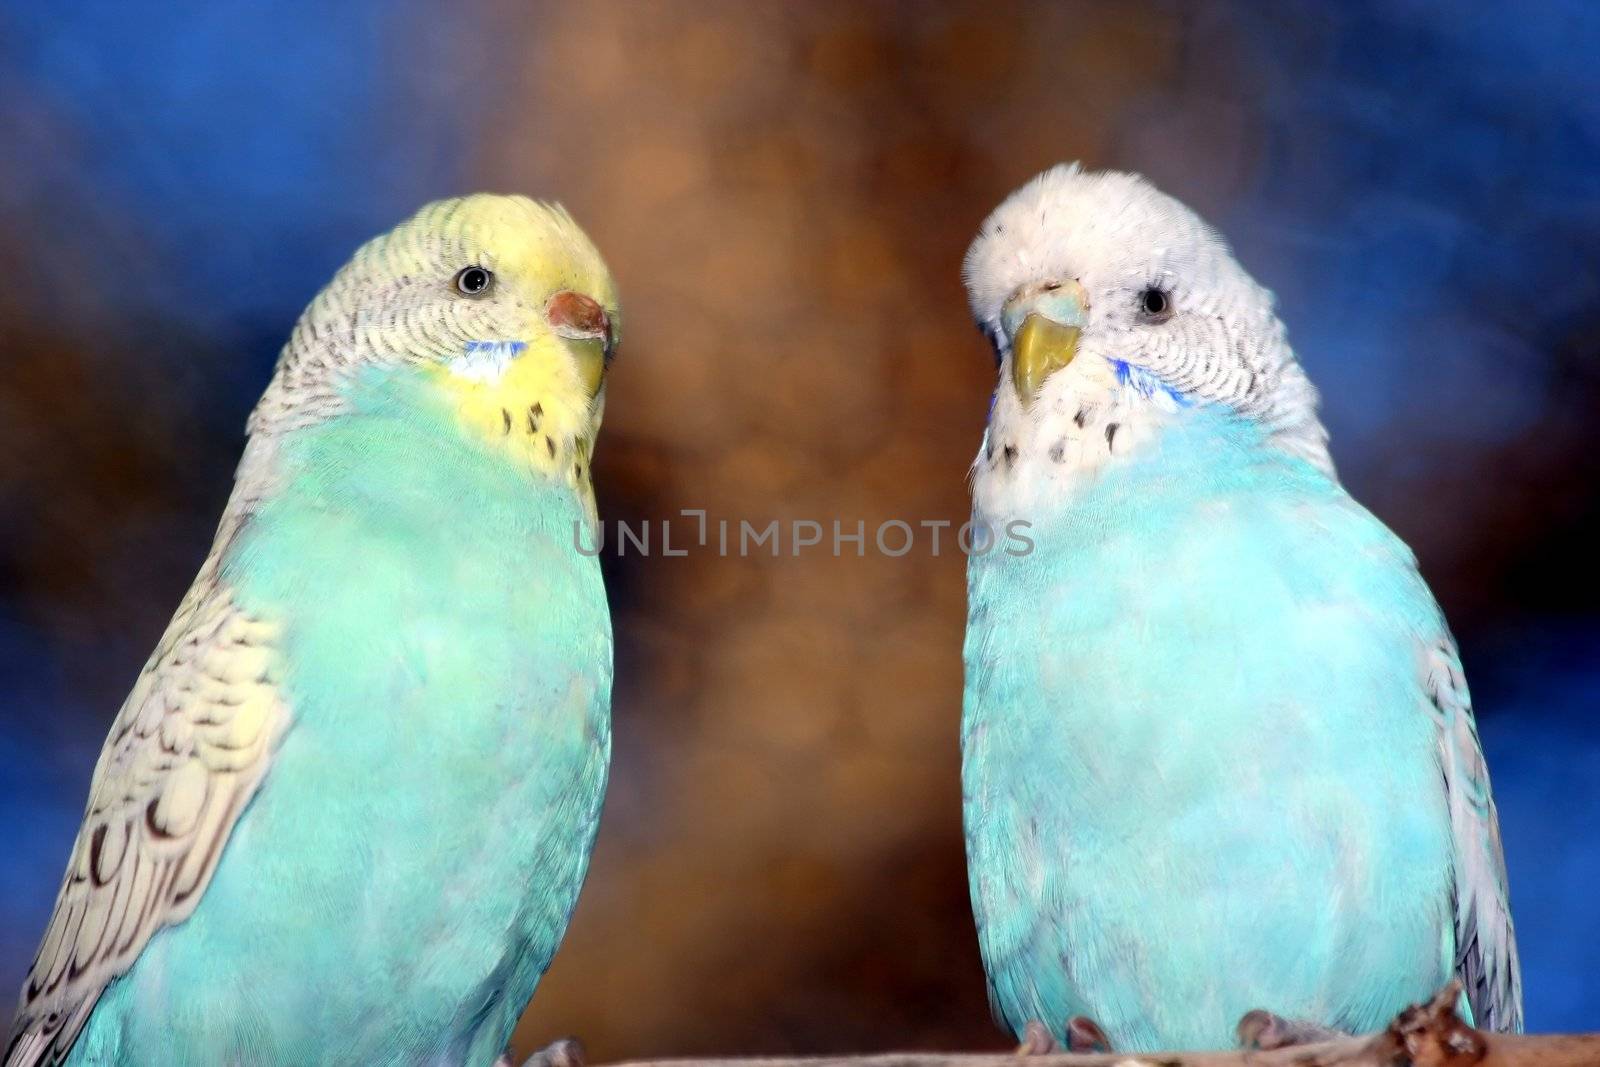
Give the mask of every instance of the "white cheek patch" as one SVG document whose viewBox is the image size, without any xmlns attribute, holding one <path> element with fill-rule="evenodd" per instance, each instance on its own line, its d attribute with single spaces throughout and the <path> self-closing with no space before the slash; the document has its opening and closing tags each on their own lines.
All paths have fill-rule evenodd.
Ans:
<svg viewBox="0 0 1600 1067">
<path fill-rule="evenodd" d="M 1136 452 L 1157 436 L 1161 424 L 1192 402 L 1149 371 L 1121 360 L 1085 355 L 1047 381 L 1044 391 L 1031 405 L 1021 405 L 1006 383 L 1007 367 L 1002 367 L 1002 381 L 972 476 L 975 509 L 994 523 L 1022 517 L 1037 521 L 1062 505 L 1097 478 L 1108 463 Z"/>
<path fill-rule="evenodd" d="M 451 372 L 465 379 L 485 384 L 495 384 L 500 381 L 514 359 L 524 352 L 527 346 L 525 342 L 508 340 L 477 340 L 468 342 L 463 353 L 451 359 L 448 365 Z"/>
</svg>

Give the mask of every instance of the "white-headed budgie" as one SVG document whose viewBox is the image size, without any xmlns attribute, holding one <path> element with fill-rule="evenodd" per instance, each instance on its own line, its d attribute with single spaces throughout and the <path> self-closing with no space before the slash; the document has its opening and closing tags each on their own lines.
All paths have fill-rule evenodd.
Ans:
<svg viewBox="0 0 1600 1067">
<path fill-rule="evenodd" d="M 614 283 L 594 246 L 563 209 L 518 197 L 480 195 L 435 203 L 361 249 L 303 314 L 248 425 L 248 442 L 211 552 L 110 730 L 57 905 L 27 980 L 5 1062 L 10 1067 L 44 1064 L 489 1064 L 497 1059 L 564 933 L 588 865 L 609 766 L 612 641 L 598 561 L 576 550 L 575 524 L 595 521 L 589 468 L 618 321 Z"/>
<path fill-rule="evenodd" d="M 1189 210 L 1136 176 L 1057 167 L 1018 190 L 985 221 L 964 262 L 971 307 L 998 354 L 999 384 L 973 480 L 974 519 L 998 530 L 1026 520 L 1032 552 L 993 551 L 970 559 L 962 736 L 964 808 L 972 900 L 996 1018 L 1037 1046 L 1045 1029 L 1074 1048 L 1104 1043 L 1119 1051 L 1230 1047 L 1241 1015 L 1258 1009 L 1256 1040 L 1279 1045 L 1331 1030 L 1370 1031 L 1459 976 L 1465 1010 L 1485 1029 L 1521 1029 L 1520 979 L 1496 814 L 1456 646 L 1408 548 L 1348 495 L 1333 472 L 1314 390 L 1292 353 L 1270 296 L 1239 267 L 1223 240 Z"/>
</svg>

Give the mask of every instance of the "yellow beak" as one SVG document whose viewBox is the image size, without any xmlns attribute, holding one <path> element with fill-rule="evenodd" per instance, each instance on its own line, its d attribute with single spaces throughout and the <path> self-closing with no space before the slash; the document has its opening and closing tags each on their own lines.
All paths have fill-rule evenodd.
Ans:
<svg viewBox="0 0 1600 1067">
<path fill-rule="evenodd" d="M 1029 313 L 1015 333 L 1012 346 L 1012 376 L 1015 389 L 1023 405 L 1028 407 L 1037 396 L 1046 379 L 1054 372 L 1070 364 L 1075 356 L 1081 330 L 1079 326 L 1061 324 L 1038 313 Z"/>
</svg>

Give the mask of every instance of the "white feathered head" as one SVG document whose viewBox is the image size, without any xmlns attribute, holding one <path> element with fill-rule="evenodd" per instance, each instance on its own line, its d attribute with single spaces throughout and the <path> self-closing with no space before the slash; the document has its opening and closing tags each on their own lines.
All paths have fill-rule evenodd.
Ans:
<svg viewBox="0 0 1600 1067">
<path fill-rule="evenodd" d="M 1295 359 L 1269 293 L 1240 268 L 1224 240 L 1188 208 L 1132 173 L 1083 171 L 1073 163 L 1046 171 L 1012 194 L 986 219 L 965 258 L 964 275 L 974 316 L 994 347 L 1001 372 L 989 447 L 997 424 L 1006 423 L 1012 452 L 1058 446 L 1057 422 L 1070 418 L 1078 431 L 1106 418 L 1136 419 L 1141 402 L 1170 413 L 1183 407 L 1222 404 L 1262 424 L 1273 442 L 1332 473 L 1315 391 Z"/>
</svg>

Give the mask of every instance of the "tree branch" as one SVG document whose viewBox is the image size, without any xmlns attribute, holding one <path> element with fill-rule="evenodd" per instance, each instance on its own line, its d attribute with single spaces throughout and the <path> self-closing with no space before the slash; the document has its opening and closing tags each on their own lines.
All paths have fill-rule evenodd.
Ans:
<svg viewBox="0 0 1600 1067">
<path fill-rule="evenodd" d="M 1020 1067 L 1207 1067 L 1593 1067 L 1600 1064 L 1600 1034 L 1562 1035 L 1511 1035 L 1484 1033 L 1469 1026 L 1454 1013 L 1460 987 L 1453 982 L 1427 1003 L 1407 1009 L 1385 1030 L 1372 1035 L 1270 1050 L 1128 1054 L 1055 1054 L 1021 1057 L 1015 1054 L 896 1053 L 860 1056 L 682 1059 L 627 1061 L 612 1067 Z"/>
</svg>

